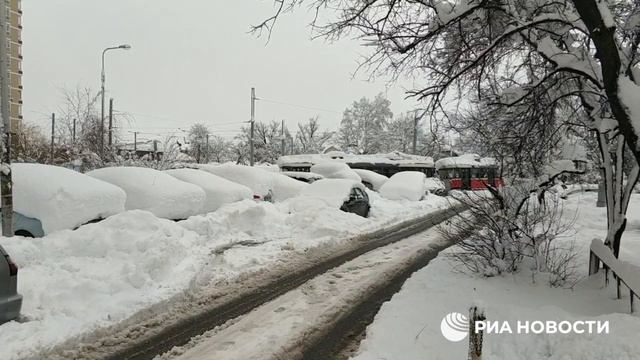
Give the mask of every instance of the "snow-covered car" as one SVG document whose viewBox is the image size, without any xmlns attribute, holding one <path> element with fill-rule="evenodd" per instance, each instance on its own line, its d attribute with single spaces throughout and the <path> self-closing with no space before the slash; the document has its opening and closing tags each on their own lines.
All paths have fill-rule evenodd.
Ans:
<svg viewBox="0 0 640 360">
<path fill-rule="evenodd" d="M 363 184 L 357 181 L 349 179 L 323 179 L 314 182 L 304 189 L 296 200 L 303 206 L 310 201 L 320 201 L 329 206 L 339 208 L 343 211 L 357 214 L 364 217 L 368 216 L 370 209 L 369 198 Z"/>
<path fill-rule="evenodd" d="M 22 305 L 22 296 L 17 291 L 17 280 L 18 268 L 9 255 L 1 245 L 0 248 L 0 324 L 16 319 L 19 316 Z"/>
<path fill-rule="evenodd" d="M 165 172 L 179 180 L 196 185 L 203 189 L 206 195 L 206 198 L 202 208 L 202 212 L 208 213 L 216 210 L 225 204 L 252 198 L 252 191 L 248 187 L 225 179 L 205 171 L 194 169 L 184 168 L 180 169 L 166 170 Z"/>
<path fill-rule="evenodd" d="M 434 177 L 427 177 L 425 180 L 425 189 L 430 193 L 434 193 L 432 194 L 443 196 L 447 194 L 447 190 L 445 185 L 443 181 L 441 179 Z"/>
<path fill-rule="evenodd" d="M 322 175 L 310 172 L 298 171 L 284 171 L 280 173 L 293 179 L 307 183 L 313 183 L 313 182 L 325 178 Z"/>
<path fill-rule="evenodd" d="M 373 171 L 364 169 L 351 169 L 362 179 L 362 183 L 370 190 L 378 191 L 382 185 L 388 181 L 388 177 L 377 173 Z"/>
<path fill-rule="evenodd" d="M 336 161 L 326 161 L 314 165 L 310 167 L 310 172 L 316 173 L 321 175 L 328 179 L 348 179 L 355 180 L 359 182 L 362 180 L 359 175 L 346 164 L 344 162 Z"/>
<path fill-rule="evenodd" d="M 198 186 L 180 180 L 164 172 L 148 168 L 136 167 L 110 167 L 89 171 L 87 175 L 120 187 L 126 194 L 125 210 L 146 210 L 161 218 L 180 220 L 201 213 L 206 197 L 205 191 Z"/>
<path fill-rule="evenodd" d="M 416 171 L 405 171 L 394 174 L 381 188 L 379 192 L 382 197 L 392 200 L 403 200 L 418 201 L 423 199 L 430 192 L 430 188 L 434 185 L 432 179 L 434 178 L 427 178 L 424 173 Z"/>
<path fill-rule="evenodd" d="M 300 192 L 307 184 L 293 179 L 280 173 L 268 171 L 258 168 L 248 166 L 229 163 L 219 165 L 207 164 L 198 166 L 198 168 L 231 181 L 241 184 L 248 187 L 252 190 L 256 200 L 275 201 L 282 201 L 297 196 Z"/>
<path fill-rule="evenodd" d="M 66 229 L 74 229 L 83 224 L 96 221 L 124 211 L 126 198 L 125 192 L 116 186 L 63 167 L 39 164 L 15 163 L 11 165 L 13 185 L 13 204 L 14 208 L 13 225 L 15 235 L 30 237 L 41 237 L 54 231 Z"/>
</svg>

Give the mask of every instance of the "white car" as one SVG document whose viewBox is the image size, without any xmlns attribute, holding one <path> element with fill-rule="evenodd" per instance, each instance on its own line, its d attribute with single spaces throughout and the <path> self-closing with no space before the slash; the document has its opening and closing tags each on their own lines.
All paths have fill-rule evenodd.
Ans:
<svg viewBox="0 0 640 360">
<path fill-rule="evenodd" d="M 205 203 L 206 195 L 203 189 L 198 186 L 179 180 L 164 172 L 148 168 L 136 167 L 109 167 L 90 171 L 87 175 L 115 185 L 123 189 L 126 194 L 126 201 L 125 206 L 126 210 L 146 210 L 161 218 L 176 220 L 185 219 L 193 215 L 202 213 L 203 204 Z"/>
<path fill-rule="evenodd" d="M 370 170 L 362 169 L 352 169 L 362 179 L 362 183 L 368 188 L 375 191 L 379 191 L 380 189 L 389 179 L 388 177 L 375 172 Z"/>
<path fill-rule="evenodd" d="M 14 208 L 13 225 L 15 235 L 30 237 L 42 237 L 51 232 L 66 229 L 72 229 L 89 222 L 93 222 L 124 211 L 125 207 L 126 195 L 123 190 L 116 186 L 72 170 L 57 166 L 29 163 L 13 163 L 11 167 L 13 184 L 13 204 Z"/>
</svg>

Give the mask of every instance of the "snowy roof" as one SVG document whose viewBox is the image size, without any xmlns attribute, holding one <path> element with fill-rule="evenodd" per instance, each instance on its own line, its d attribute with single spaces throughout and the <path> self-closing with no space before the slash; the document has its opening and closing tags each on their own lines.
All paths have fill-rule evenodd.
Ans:
<svg viewBox="0 0 640 360">
<path fill-rule="evenodd" d="M 26 216 L 40 220 L 45 234 L 62 229 L 71 229 L 97 218 L 104 218 L 124 211 L 126 196 L 124 191 L 116 186 L 62 167 L 39 164 L 15 163 L 11 165 L 13 178 L 14 210 Z"/>
<path fill-rule="evenodd" d="M 454 168 L 465 168 L 488 167 L 493 167 L 498 165 L 495 159 L 490 157 L 482 158 L 476 154 L 465 154 L 455 157 L 451 157 L 439 159 L 435 164 L 437 169 Z"/>
<path fill-rule="evenodd" d="M 351 179 L 360 182 L 361 178 L 346 164 L 341 162 L 335 161 L 325 161 L 311 166 L 310 171 L 322 175 L 326 178 L 343 179 Z"/>
<path fill-rule="evenodd" d="M 206 196 L 204 190 L 197 186 L 177 179 L 163 172 L 149 168 L 135 167 L 110 167 L 90 171 L 87 175 L 116 185 L 124 190 L 127 194 L 126 209 L 131 210 L 135 209 L 146 210 L 159 217 L 170 219 L 184 219 L 201 212 Z"/>
<path fill-rule="evenodd" d="M 409 165 L 413 166 L 434 167 L 433 158 L 426 156 L 412 155 L 399 152 L 394 152 L 383 154 L 348 154 L 341 152 L 335 152 L 333 151 L 326 154 L 308 154 L 281 156 L 277 162 L 279 166 L 310 166 L 319 163 L 329 161 L 341 161 L 350 164 L 360 163 L 385 164 L 403 166 Z"/>
</svg>

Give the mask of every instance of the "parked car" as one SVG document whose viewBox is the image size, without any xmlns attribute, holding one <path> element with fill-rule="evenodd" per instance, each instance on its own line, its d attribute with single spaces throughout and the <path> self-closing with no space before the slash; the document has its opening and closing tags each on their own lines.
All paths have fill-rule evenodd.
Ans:
<svg viewBox="0 0 640 360">
<path fill-rule="evenodd" d="M 74 229 L 84 224 L 97 221 L 107 217 L 124 211 L 126 196 L 123 190 L 113 185 L 63 167 L 39 164 L 15 163 L 11 165 L 13 182 L 13 204 L 14 208 L 13 225 L 15 235 L 30 237 L 41 237 L 51 232 L 66 229 Z"/>
<path fill-rule="evenodd" d="M 445 190 L 444 185 L 439 179 L 433 178 L 427 178 L 424 173 L 416 171 L 404 171 L 394 174 L 380 189 L 380 193 L 382 197 L 392 200 L 403 200 L 418 201 L 423 199 L 431 193 L 442 195 Z"/>
<path fill-rule="evenodd" d="M 285 171 L 280 173 L 296 180 L 301 181 L 307 183 L 313 183 L 313 182 L 325 178 L 322 175 L 310 172 L 296 171 Z"/>
<path fill-rule="evenodd" d="M 202 211 L 206 213 L 215 211 L 220 207 L 225 204 L 252 198 L 252 191 L 246 186 L 232 182 L 223 178 L 212 174 L 208 172 L 196 169 L 183 168 L 179 169 L 166 170 L 165 172 L 179 180 L 187 182 L 198 186 L 205 191 L 206 199 L 203 205 Z"/>
<path fill-rule="evenodd" d="M 242 165 L 238 165 L 229 163 L 219 165 L 209 164 L 198 165 L 200 169 L 221 177 L 233 182 L 241 184 L 248 187 L 252 190 L 256 200 L 275 201 L 282 201 L 299 195 L 301 190 L 308 185 L 277 172 L 267 171 L 259 168 Z"/>
<path fill-rule="evenodd" d="M 123 189 L 126 194 L 126 201 L 125 206 L 126 210 L 146 210 L 161 218 L 176 220 L 182 220 L 194 215 L 201 214 L 206 195 L 203 189 L 198 186 L 182 181 L 164 172 L 148 168 L 136 167 L 109 167 L 90 171 L 87 175 L 115 185 Z"/>
<path fill-rule="evenodd" d="M 300 198 L 314 199 L 319 200 L 330 206 L 338 207 L 342 211 L 354 213 L 364 217 L 368 216 L 370 209 L 370 202 L 364 186 L 360 182 L 349 179 L 322 179 L 311 184 L 301 192 Z"/>
<path fill-rule="evenodd" d="M 4 249 L 0 245 L 0 324 L 16 319 L 19 316 L 22 304 L 22 296 L 17 293 L 17 280 L 18 268 Z"/>
<path fill-rule="evenodd" d="M 388 181 L 388 177 L 377 173 L 373 171 L 364 169 L 351 169 L 362 179 L 362 183 L 370 190 L 378 191 L 382 185 Z"/>
<path fill-rule="evenodd" d="M 358 174 L 345 163 L 338 160 L 333 161 L 327 161 L 316 164 L 310 167 L 310 171 L 314 173 L 320 174 L 326 178 L 337 179 L 350 179 L 355 180 L 359 182 L 362 180 Z"/>
</svg>

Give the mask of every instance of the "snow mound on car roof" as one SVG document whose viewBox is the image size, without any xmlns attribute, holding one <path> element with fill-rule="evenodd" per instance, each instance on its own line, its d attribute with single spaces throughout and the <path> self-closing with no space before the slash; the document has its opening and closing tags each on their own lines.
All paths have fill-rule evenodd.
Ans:
<svg viewBox="0 0 640 360">
<path fill-rule="evenodd" d="M 180 169 L 166 170 L 167 173 L 179 180 L 187 182 L 198 186 L 203 189 L 206 195 L 206 199 L 203 205 L 202 212 L 213 212 L 225 204 L 252 198 L 252 191 L 246 186 L 232 182 L 223 178 L 201 170 L 184 168 Z"/>
<path fill-rule="evenodd" d="M 15 163 L 11 165 L 13 181 L 14 210 L 26 216 L 38 219 L 41 223 L 45 234 L 64 229 L 72 229 L 94 219 L 103 218 L 124 211 L 126 196 L 124 191 L 116 186 L 62 167 L 39 164 Z"/>
<path fill-rule="evenodd" d="M 297 196 L 300 192 L 307 184 L 293 179 L 281 174 L 249 166 L 226 163 L 219 165 L 208 164 L 202 165 L 198 165 L 200 169 L 234 182 L 241 184 L 250 188 L 254 193 L 263 197 L 267 195 L 271 189 L 274 201 L 282 201 L 289 198 Z"/>
<path fill-rule="evenodd" d="M 426 191 L 425 186 L 426 175 L 424 173 L 415 171 L 405 171 L 394 174 L 380 189 L 380 194 L 385 198 L 392 200 L 403 200 L 420 201 L 424 196 Z"/>
<path fill-rule="evenodd" d="M 167 174 L 157 170 L 138 167 L 111 167 L 89 171 L 88 175 L 115 185 L 123 189 L 127 195 L 125 207 L 128 210 L 140 209 L 149 211 L 159 217 L 169 219 L 184 219 L 201 212 L 206 196 L 204 190 L 197 186 L 177 179 Z"/>
<path fill-rule="evenodd" d="M 365 189 L 360 182 L 348 179 L 321 179 L 307 186 L 301 193 L 299 198 L 308 198 L 318 199 L 330 206 L 340 208 L 345 201 L 349 199 L 350 194 L 352 187 L 359 187 L 364 193 Z M 305 201 L 304 199 L 300 201 Z"/>
<path fill-rule="evenodd" d="M 348 165 L 343 162 L 335 161 L 327 161 L 313 165 L 310 169 L 311 172 L 320 174 L 327 178 L 340 179 L 349 179 L 354 180 L 360 182 L 361 180 L 360 176 L 351 169 Z"/>
<path fill-rule="evenodd" d="M 373 188 L 373 190 L 378 191 L 382 185 L 388 181 L 388 177 L 377 173 L 373 171 L 364 169 L 353 169 L 354 172 L 359 175 L 362 180 L 371 184 Z"/>
</svg>

